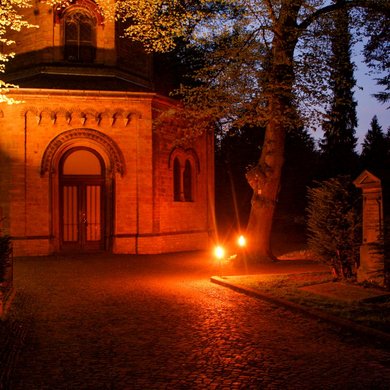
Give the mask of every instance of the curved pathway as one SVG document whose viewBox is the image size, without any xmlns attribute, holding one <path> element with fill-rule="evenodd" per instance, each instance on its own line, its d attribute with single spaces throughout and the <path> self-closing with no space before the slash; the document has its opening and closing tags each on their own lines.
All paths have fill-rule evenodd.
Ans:
<svg viewBox="0 0 390 390">
<path fill-rule="evenodd" d="M 13 370 L 10 381 L 12 390 L 109 389 L 335 389 L 386 389 L 390 387 L 390 352 L 365 343 L 352 335 L 340 334 L 331 326 L 261 301 L 237 293 L 209 282 L 209 277 L 217 271 L 206 254 L 192 253 L 155 256 L 104 256 L 52 257 L 16 259 L 15 270 L 15 284 L 18 292 L 12 316 L 29 325 L 25 343 Z"/>
</svg>

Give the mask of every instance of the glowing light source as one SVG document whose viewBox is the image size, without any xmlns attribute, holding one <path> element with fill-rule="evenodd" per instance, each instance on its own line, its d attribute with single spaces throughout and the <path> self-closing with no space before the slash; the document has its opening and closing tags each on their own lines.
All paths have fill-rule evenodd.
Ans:
<svg viewBox="0 0 390 390">
<path fill-rule="evenodd" d="M 246 238 L 242 235 L 240 235 L 237 241 L 238 245 L 241 247 L 247 246 L 246 245 Z"/>
<path fill-rule="evenodd" d="M 223 247 L 219 246 L 218 246 L 216 247 L 215 247 L 214 251 L 214 255 L 215 255 L 217 259 L 223 259 L 225 255 L 225 251 Z"/>
</svg>

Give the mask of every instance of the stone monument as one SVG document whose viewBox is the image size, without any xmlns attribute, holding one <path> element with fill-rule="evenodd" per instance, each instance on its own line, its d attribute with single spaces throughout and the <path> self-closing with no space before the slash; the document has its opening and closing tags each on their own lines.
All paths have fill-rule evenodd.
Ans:
<svg viewBox="0 0 390 390">
<path fill-rule="evenodd" d="M 384 222 L 383 201 L 381 180 L 376 176 L 367 170 L 364 170 L 353 183 L 358 188 L 362 189 L 363 201 L 363 237 L 362 244 L 360 248 L 360 263 L 357 272 L 357 278 L 358 282 L 369 281 L 381 286 L 385 286 L 385 266 L 384 243 Z"/>
</svg>

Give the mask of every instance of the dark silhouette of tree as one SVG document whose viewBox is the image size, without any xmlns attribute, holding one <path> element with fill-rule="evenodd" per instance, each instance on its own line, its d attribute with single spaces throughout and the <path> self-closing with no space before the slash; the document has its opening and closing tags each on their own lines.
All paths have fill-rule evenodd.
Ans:
<svg viewBox="0 0 390 390">
<path fill-rule="evenodd" d="M 365 9 L 361 29 L 365 31 L 365 35 L 369 38 L 366 43 L 364 49 L 364 54 L 365 62 L 372 71 L 374 73 L 378 74 L 377 83 L 383 90 L 374 95 L 380 102 L 385 103 L 390 101 L 390 35 L 389 20 L 390 16 L 388 10 L 384 9 L 384 13 L 372 13 Z"/>
<path fill-rule="evenodd" d="M 384 133 L 378 121 L 377 116 L 374 116 L 371 121 L 370 125 L 370 129 L 366 133 L 362 146 L 362 150 L 361 157 L 363 167 L 369 169 L 377 170 L 381 170 L 385 169 L 385 165 L 390 161 L 388 160 L 390 151 L 389 148 L 390 145 L 388 137 Z"/>
<path fill-rule="evenodd" d="M 172 94 L 173 96 L 183 83 L 192 87 L 196 87 L 199 83 L 191 76 L 205 65 L 205 52 L 198 47 L 189 45 L 184 39 L 179 39 L 172 51 L 161 53 L 153 53 L 153 63 L 155 79 L 154 83 L 156 91 L 167 95 Z"/>
<path fill-rule="evenodd" d="M 307 187 L 311 185 L 316 176 L 318 171 L 319 153 L 316 149 L 315 141 L 305 128 L 301 127 L 286 134 L 285 161 L 282 171 L 281 186 L 276 209 L 277 216 L 284 216 L 284 221 L 303 217 L 305 212 L 307 197 Z"/>
<path fill-rule="evenodd" d="M 264 137 L 264 129 L 254 128 L 249 126 L 245 126 L 241 129 L 231 128 L 229 132 L 223 131 L 218 131 L 216 136 L 215 161 L 215 169 L 216 213 L 217 221 L 220 233 L 225 234 L 229 234 L 233 231 L 241 230 L 246 226 L 250 211 L 251 201 L 251 189 L 245 177 L 247 171 L 256 161 L 262 145 Z"/>
<path fill-rule="evenodd" d="M 390 165 L 390 127 L 388 127 L 386 135 L 385 134 L 385 139 L 387 150 L 385 164 L 385 168 L 389 169 Z"/>
<path fill-rule="evenodd" d="M 264 141 L 264 129 L 255 128 L 247 126 L 239 130 L 233 128 L 229 133 L 219 132 L 216 141 L 216 196 L 217 202 L 216 206 L 217 218 L 220 233 L 242 230 L 249 219 L 252 191 L 245 177 L 245 173 L 255 164 Z M 318 152 L 315 147 L 315 141 L 303 127 L 290 132 L 286 136 L 286 145 L 285 162 L 282 173 L 281 182 L 281 188 L 276 204 L 276 219 L 274 229 L 276 231 L 303 233 L 303 220 L 307 199 L 306 195 L 307 187 L 311 185 L 318 169 Z"/>
<path fill-rule="evenodd" d="M 355 128 L 357 127 L 356 102 L 353 96 L 353 89 L 356 85 L 356 81 L 354 77 L 354 65 L 351 60 L 351 35 L 349 29 L 349 15 L 347 9 L 343 9 L 333 13 L 333 27 L 331 33 L 331 40 L 332 54 L 329 59 L 330 77 L 330 87 L 332 94 L 332 101 L 323 124 L 324 137 L 320 142 L 320 148 L 322 152 L 323 174 L 327 178 L 336 176 L 340 174 L 348 174 L 355 173 L 358 157 L 355 151 L 357 140 L 355 136 Z"/>
<path fill-rule="evenodd" d="M 309 233 L 308 242 L 310 249 L 314 251 L 321 260 L 332 267 L 335 276 L 342 279 L 347 278 L 353 278 L 356 274 L 356 264 L 359 258 L 359 250 L 361 243 L 361 223 L 360 218 L 361 212 L 360 208 L 361 202 L 359 194 L 350 177 L 348 176 L 338 176 L 321 182 L 317 182 L 315 186 L 309 189 L 308 194 L 308 229 Z"/>
</svg>

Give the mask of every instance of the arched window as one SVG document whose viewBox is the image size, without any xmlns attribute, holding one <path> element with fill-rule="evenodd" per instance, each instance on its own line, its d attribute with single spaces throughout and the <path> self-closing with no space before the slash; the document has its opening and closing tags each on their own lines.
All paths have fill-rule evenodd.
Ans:
<svg viewBox="0 0 390 390">
<path fill-rule="evenodd" d="M 196 176 L 200 169 L 199 166 L 199 161 L 195 151 L 191 149 L 184 150 L 180 148 L 176 148 L 171 153 L 169 160 L 169 165 L 172 173 L 173 195 L 173 201 L 178 202 L 194 202 L 196 198 L 197 176 Z"/>
<path fill-rule="evenodd" d="M 181 201 L 181 169 L 179 160 L 177 157 L 174 159 L 173 170 L 173 183 L 174 201 Z"/>
<path fill-rule="evenodd" d="M 80 9 L 77 9 L 66 14 L 64 22 L 64 31 L 65 49 L 64 47 L 65 60 L 75 62 L 92 63 L 95 58 L 95 26 L 96 22 L 90 14 L 84 10 Z"/>
<path fill-rule="evenodd" d="M 185 168 L 183 174 L 183 180 L 184 200 L 187 201 L 192 201 L 192 168 L 191 164 L 189 160 L 186 160 L 185 164 Z"/>
</svg>

